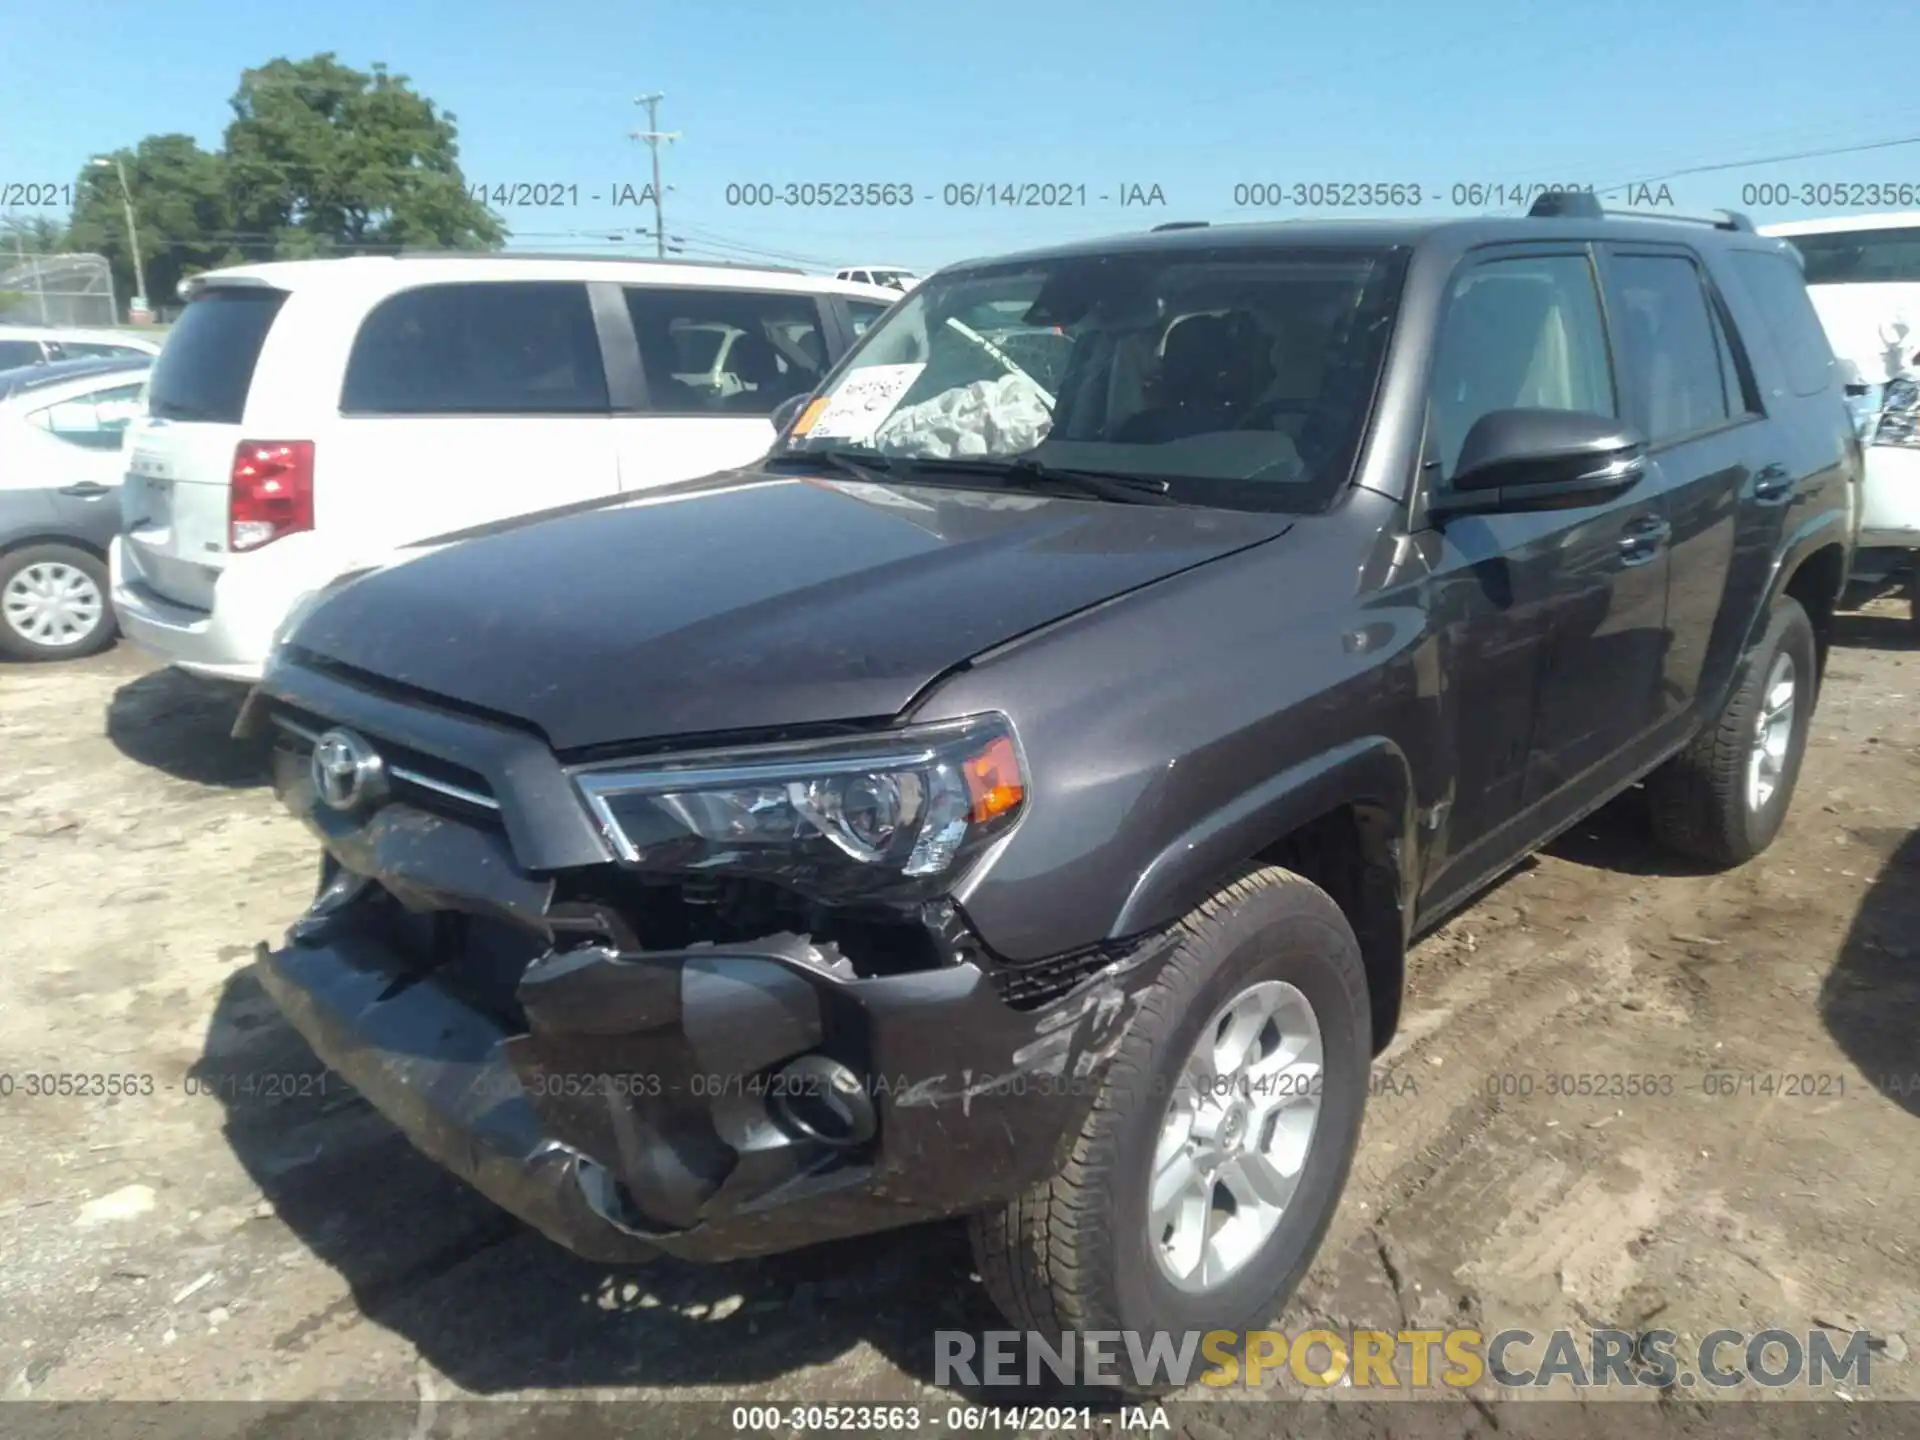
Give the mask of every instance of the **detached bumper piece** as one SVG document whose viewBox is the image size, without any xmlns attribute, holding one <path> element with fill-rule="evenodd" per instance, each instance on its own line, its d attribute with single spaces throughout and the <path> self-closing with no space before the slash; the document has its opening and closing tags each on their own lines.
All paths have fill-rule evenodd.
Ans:
<svg viewBox="0 0 1920 1440">
<path fill-rule="evenodd" d="M 641 1260 L 657 1250 L 699 1261 L 762 1254 L 986 1208 L 1056 1171 L 1132 1009 L 1130 993 L 1153 967 L 1146 949 L 1119 960 L 1060 1000 L 1032 1011 L 1011 1009 L 980 965 L 964 958 L 937 968 L 862 979 L 803 936 L 773 935 L 744 946 L 698 945 L 675 951 L 621 950 L 604 943 L 548 948 L 535 930 L 456 914 L 409 914 L 385 889 L 344 874 L 278 951 L 260 949 L 261 984 L 314 1050 L 428 1155 L 562 1245 L 600 1262 Z M 488 962 L 508 980 L 482 996 L 471 983 L 483 947 L 465 930 L 470 919 L 524 939 L 523 957 Z M 428 924 L 436 942 L 424 948 L 395 943 L 396 924 Z"/>
</svg>

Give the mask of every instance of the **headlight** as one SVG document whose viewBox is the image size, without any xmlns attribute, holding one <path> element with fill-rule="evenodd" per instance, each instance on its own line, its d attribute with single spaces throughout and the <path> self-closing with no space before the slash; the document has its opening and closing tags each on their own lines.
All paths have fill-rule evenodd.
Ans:
<svg viewBox="0 0 1920 1440">
<path fill-rule="evenodd" d="M 1890 381 L 1884 391 L 1879 421 L 1870 443 L 1878 445 L 1895 445 L 1905 447 L 1920 447 L 1920 387 L 1914 380 L 1902 377 Z"/>
<path fill-rule="evenodd" d="M 654 764 L 576 770 L 573 781 L 623 860 L 648 871 L 763 876 L 820 900 L 924 897 L 944 890 L 973 856 L 1016 821 L 1026 802 L 1026 775 L 1014 732 L 1004 715 L 986 714 L 862 737 L 680 755 Z"/>
</svg>

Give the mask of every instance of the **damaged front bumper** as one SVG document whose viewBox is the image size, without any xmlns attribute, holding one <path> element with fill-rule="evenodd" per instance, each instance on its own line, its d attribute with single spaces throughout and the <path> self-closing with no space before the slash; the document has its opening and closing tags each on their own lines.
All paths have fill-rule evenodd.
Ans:
<svg viewBox="0 0 1920 1440">
<path fill-rule="evenodd" d="M 938 963 L 891 974 L 859 974 L 832 949 L 796 932 L 665 950 L 569 930 L 551 880 L 521 870 L 501 829 L 396 800 L 351 823 L 316 807 L 297 755 L 281 760 L 281 794 L 328 845 L 321 896 L 276 951 L 263 946 L 256 965 L 262 986 L 315 1051 L 428 1155 L 562 1245 L 597 1261 L 639 1260 L 657 1251 L 704 1261 L 762 1254 L 995 1206 L 1058 1171 L 1161 949 L 1157 941 L 1074 958 L 1039 990 L 1021 984 L 1047 967 L 1004 967 L 968 940 L 963 917 L 947 903 L 926 907 Z"/>
</svg>

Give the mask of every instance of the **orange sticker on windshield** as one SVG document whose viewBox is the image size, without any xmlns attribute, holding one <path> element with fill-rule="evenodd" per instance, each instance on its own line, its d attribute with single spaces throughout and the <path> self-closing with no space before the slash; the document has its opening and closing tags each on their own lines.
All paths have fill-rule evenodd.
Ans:
<svg viewBox="0 0 1920 1440">
<path fill-rule="evenodd" d="M 789 434 L 796 438 L 806 435 L 828 404 L 828 397 L 819 397 L 810 402 L 803 410 L 790 427 Z"/>
</svg>

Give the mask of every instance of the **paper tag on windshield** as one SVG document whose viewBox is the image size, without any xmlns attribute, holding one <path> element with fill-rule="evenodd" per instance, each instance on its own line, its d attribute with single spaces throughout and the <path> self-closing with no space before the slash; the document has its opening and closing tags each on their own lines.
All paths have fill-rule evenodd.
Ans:
<svg viewBox="0 0 1920 1440">
<path fill-rule="evenodd" d="M 852 372 L 844 378 L 805 435 L 808 441 L 829 438 L 857 441 L 868 440 L 893 411 L 926 367 L 925 363 L 868 366 Z"/>
</svg>

